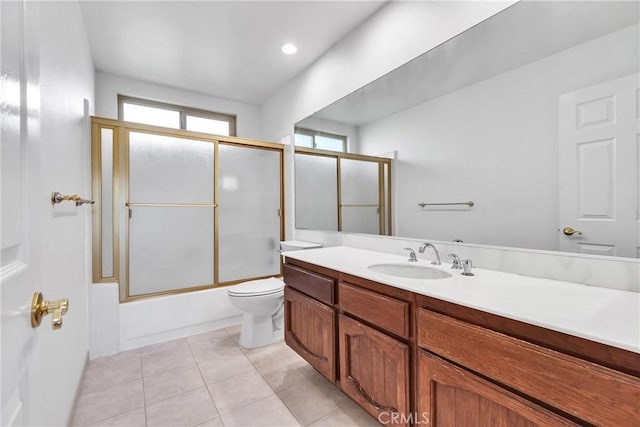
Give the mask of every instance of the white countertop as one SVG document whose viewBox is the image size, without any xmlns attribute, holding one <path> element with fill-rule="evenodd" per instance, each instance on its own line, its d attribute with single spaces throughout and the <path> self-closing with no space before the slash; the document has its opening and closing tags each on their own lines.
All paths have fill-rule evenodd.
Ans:
<svg viewBox="0 0 640 427">
<path fill-rule="evenodd" d="M 635 352 L 640 354 L 640 294 L 638 293 L 530 277 L 473 267 L 474 277 L 460 276 L 460 270 L 450 270 L 450 263 L 432 267 L 429 260 L 420 259 L 417 263 L 408 263 L 408 257 L 397 255 L 342 246 L 285 252 L 283 256 L 313 264 L 428 296 L 561 332 Z M 386 275 L 369 270 L 367 266 L 380 263 L 393 263 L 428 266 L 452 273 L 452 277 L 443 279 L 412 279 Z"/>
</svg>

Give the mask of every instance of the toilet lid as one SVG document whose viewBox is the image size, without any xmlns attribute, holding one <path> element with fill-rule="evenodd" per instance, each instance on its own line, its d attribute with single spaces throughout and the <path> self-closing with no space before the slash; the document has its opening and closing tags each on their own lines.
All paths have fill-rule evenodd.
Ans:
<svg viewBox="0 0 640 427">
<path fill-rule="evenodd" d="M 229 295 L 238 296 L 257 296 L 273 294 L 282 291 L 284 287 L 284 281 L 274 278 L 269 278 L 267 279 L 262 279 L 245 282 L 234 286 L 228 291 Z"/>
</svg>

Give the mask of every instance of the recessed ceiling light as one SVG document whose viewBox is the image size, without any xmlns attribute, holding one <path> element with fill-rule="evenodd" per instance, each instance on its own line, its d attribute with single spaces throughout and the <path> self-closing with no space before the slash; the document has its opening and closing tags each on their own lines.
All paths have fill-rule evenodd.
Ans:
<svg viewBox="0 0 640 427">
<path fill-rule="evenodd" d="M 285 43 L 287 44 L 282 45 L 281 49 L 283 53 L 287 54 L 288 55 L 292 55 L 296 53 L 298 49 L 297 48 L 294 44 L 290 43 Z"/>
</svg>

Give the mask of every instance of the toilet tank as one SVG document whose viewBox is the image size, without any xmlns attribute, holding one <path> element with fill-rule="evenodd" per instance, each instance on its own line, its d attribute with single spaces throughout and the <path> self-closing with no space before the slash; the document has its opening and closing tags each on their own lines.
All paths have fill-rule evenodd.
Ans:
<svg viewBox="0 0 640 427">
<path fill-rule="evenodd" d="M 292 240 L 287 241 L 280 241 L 280 248 L 281 252 L 292 251 L 302 250 L 306 249 L 321 248 L 323 244 L 302 241 Z"/>
</svg>

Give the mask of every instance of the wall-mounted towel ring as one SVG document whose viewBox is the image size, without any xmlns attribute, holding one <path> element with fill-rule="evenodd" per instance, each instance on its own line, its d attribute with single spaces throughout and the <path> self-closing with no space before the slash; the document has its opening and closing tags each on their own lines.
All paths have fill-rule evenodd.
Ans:
<svg viewBox="0 0 640 427">
<path fill-rule="evenodd" d="M 58 192 L 51 192 L 51 200 L 52 204 L 58 204 L 64 201 L 71 201 L 75 202 L 76 206 L 80 206 L 86 204 L 92 204 L 96 203 L 92 200 L 83 199 L 77 195 L 64 195 Z"/>
</svg>

